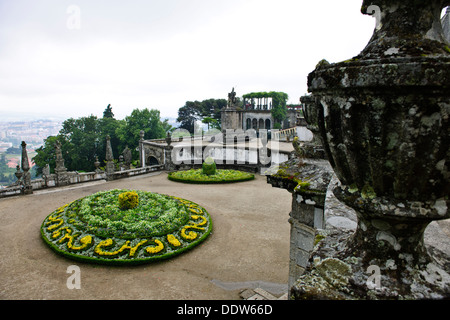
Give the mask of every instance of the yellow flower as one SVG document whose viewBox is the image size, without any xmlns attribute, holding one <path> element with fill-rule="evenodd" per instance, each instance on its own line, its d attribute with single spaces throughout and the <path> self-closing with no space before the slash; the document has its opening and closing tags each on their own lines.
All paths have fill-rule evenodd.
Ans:
<svg viewBox="0 0 450 320">
<path fill-rule="evenodd" d="M 202 222 L 200 223 L 195 223 L 195 225 L 192 221 L 191 224 L 193 224 L 195 226 L 202 226 L 206 224 L 207 224 L 207 219 L 205 217 L 197 215 L 192 215 L 191 218 L 195 220 L 200 219 L 202 219 Z"/>
<path fill-rule="evenodd" d="M 124 210 L 135 208 L 139 203 L 139 198 L 138 194 L 134 191 L 130 192 L 126 192 L 119 194 L 118 199 L 120 208 Z"/>
<path fill-rule="evenodd" d="M 172 234 L 168 234 L 170 235 L 167 235 L 167 239 L 170 244 L 176 247 L 182 246 L 181 245 L 181 244 L 179 240 Z"/>
<path fill-rule="evenodd" d="M 181 234 L 184 239 L 188 240 L 192 240 L 196 239 L 198 235 L 196 232 L 190 231 L 189 232 L 187 235 L 185 230 L 190 229 L 204 230 L 204 228 L 196 227 L 198 226 L 194 225 L 192 226 L 186 226 L 182 229 Z"/>
<path fill-rule="evenodd" d="M 155 254 L 163 250 L 164 249 L 164 245 L 161 241 L 157 240 L 154 240 L 157 245 L 156 247 L 148 247 L 146 248 L 146 252 L 150 254 Z"/>
<path fill-rule="evenodd" d="M 70 236 L 69 235 L 70 239 L 67 245 L 69 249 L 80 251 L 78 250 L 82 250 L 89 246 L 92 242 L 92 236 L 88 235 L 80 239 L 81 246 L 77 246 L 79 247 L 73 245 L 73 241 L 75 237 L 76 236 Z"/>
<path fill-rule="evenodd" d="M 104 247 L 107 247 L 112 245 L 113 244 L 113 240 L 111 239 L 107 239 L 102 241 L 95 247 L 95 249 L 94 250 L 96 254 L 103 255 L 114 255 L 118 253 L 111 254 L 113 253 L 110 252 L 105 252 L 101 249 Z"/>
</svg>

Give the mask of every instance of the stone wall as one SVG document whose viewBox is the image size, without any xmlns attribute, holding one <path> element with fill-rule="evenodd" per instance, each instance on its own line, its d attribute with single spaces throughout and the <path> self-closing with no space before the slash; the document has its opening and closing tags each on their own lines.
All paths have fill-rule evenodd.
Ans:
<svg viewBox="0 0 450 320">
<path fill-rule="evenodd" d="M 85 173 L 71 172 L 64 173 L 65 177 L 64 181 L 68 182 L 64 185 L 70 185 L 101 180 L 114 180 L 145 174 L 156 171 L 163 170 L 165 166 L 161 165 L 149 166 L 141 168 L 119 171 L 109 174 L 105 172 L 89 172 Z M 32 190 L 38 190 L 50 188 L 60 187 L 58 176 L 57 174 L 51 174 L 42 178 L 31 180 Z M 15 185 L 0 190 L 0 198 L 11 196 L 21 195 L 23 192 L 23 187 L 20 185 Z"/>
</svg>

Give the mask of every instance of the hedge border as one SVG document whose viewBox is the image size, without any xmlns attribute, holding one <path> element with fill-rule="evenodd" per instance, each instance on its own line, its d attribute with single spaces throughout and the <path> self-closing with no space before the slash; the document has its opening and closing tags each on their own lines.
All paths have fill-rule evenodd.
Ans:
<svg viewBox="0 0 450 320">
<path fill-rule="evenodd" d="M 168 179 L 172 181 L 177 182 L 193 184 L 220 184 L 233 183 L 249 181 L 256 179 L 254 174 L 250 174 L 250 176 L 248 177 L 236 179 L 226 180 L 206 180 L 202 181 L 198 180 L 186 179 L 178 178 L 171 175 L 175 172 L 172 172 L 168 174 Z M 233 170 L 234 171 L 242 172 L 243 171 Z M 218 169 L 216 170 L 220 170 L 222 169 Z"/>
</svg>

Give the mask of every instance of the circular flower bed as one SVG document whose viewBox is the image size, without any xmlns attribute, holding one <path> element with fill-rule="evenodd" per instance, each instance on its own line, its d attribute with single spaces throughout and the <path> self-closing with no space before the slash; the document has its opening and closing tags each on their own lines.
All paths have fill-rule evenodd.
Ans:
<svg viewBox="0 0 450 320">
<path fill-rule="evenodd" d="M 169 173 L 168 178 L 173 181 L 189 183 L 207 184 L 222 183 L 228 183 L 244 181 L 253 180 L 254 176 L 253 174 L 236 170 L 216 169 L 215 173 L 210 175 L 204 173 L 202 169 L 191 169 L 186 171 L 178 171 Z"/>
<path fill-rule="evenodd" d="M 113 264 L 139 264 L 168 258 L 181 253 L 196 246 L 208 236 L 212 228 L 212 221 L 206 210 L 193 202 L 175 197 L 150 192 L 123 190 L 111 190 L 97 193 L 75 201 L 56 210 L 43 221 L 41 228 L 41 235 L 45 242 L 56 252 L 72 259 L 96 263 Z"/>
</svg>

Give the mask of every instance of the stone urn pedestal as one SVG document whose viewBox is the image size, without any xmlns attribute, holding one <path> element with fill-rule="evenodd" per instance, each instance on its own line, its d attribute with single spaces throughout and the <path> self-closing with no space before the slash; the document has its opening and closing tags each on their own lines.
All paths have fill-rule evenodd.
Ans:
<svg viewBox="0 0 450 320">
<path fill-rule="evenodd" d="M 312 255 L 309 266 L 291 291 L 292 296 L 298 299 L 450 299 L 450 275 L 426 251 L 423 241 L 424 231 L 431 221 L 449 218 L 450 173 L 449 169 L 450 153 L 450 50 L 442 32 L 440 13 L 450 2 L 442 0 L 405 1 L 385 0 L 365 0 L 362 7 L 363 14 L 373 13 L 380 19 L 368 46 L 355 58 L 331 65 L 323 59 L 308 77 L 308 88 L 314 98 L 319 129 L 328 159 L 340 182 L 333 192 L 339 200 L 356 211 L 358 218 L 357 230 L 352 236 L 335 234 L 321 241 Z"/>
</svg>

